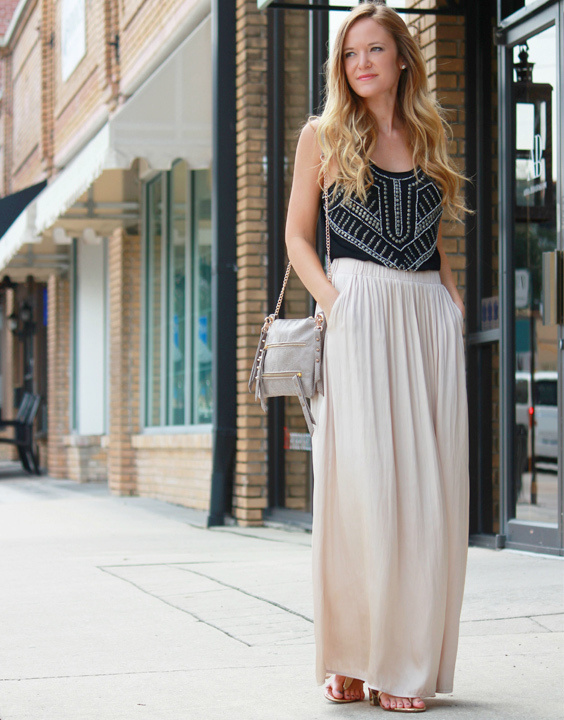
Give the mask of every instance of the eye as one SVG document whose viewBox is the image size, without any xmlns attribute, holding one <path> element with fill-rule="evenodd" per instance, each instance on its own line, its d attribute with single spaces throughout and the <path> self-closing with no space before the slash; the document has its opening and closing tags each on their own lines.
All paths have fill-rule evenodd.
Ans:
<svg viewBox="0 0 564 720">
<path fill-rule="evenodd" d="M 371 51 L 379 50 L 380 51 L 384 49 L 380 46 L 375 46 L 371 48 Z"/>
<path fill-rule="evenodd" d="M 346 51 L 344 57 L 347 58 L 351 56 L 355 54 L 354 53 L 353 51 Z"/>
</svg>

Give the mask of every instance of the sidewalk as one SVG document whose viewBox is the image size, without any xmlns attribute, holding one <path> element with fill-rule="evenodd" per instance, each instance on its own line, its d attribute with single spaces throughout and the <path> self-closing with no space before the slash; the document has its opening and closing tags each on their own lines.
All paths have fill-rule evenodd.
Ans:
<svg viewBox="0 0 564 720">
<path fill-rule="evenodd" d="M 189 524 L 196 517 L 190 511 L 149 499 L 112 497 L 103 485 L 78 485 L 67 481 L 10 477 L 0 472 L 0 720 L 244 720 L 304 720 L 385 717 L 366 702 L 349 705 L 330 705 L 315 682 L 310 569 L 310 534 L 285 529 L 228 527 L 208 530 Z M 564 717 L 564 561 L 557 558 L 471 548 L 454 694 L 428 700 L 428 718 L 551 720 Z"/>
</svg>

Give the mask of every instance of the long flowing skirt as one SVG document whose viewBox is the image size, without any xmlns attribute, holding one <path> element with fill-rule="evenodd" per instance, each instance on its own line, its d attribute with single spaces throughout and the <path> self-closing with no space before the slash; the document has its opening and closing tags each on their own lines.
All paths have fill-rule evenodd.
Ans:
<svg viewBox="0 0 564 720">
<path fill-rule="evenodd" d="M 429 697 L 452 691 L 468 545 L 468 415 L 462 314 L 440 280 L 439 271 L 401 271 L 368 261 L 340 258 L 333 261 L 333 283 L 340 293 L 329 316 L 323 362 L 325 389 L 311 401 L 317 425 L 312 440 L 314 480 L 312 543 L 316 679 L 320 685 L 330 672 L 363 679 L 370 687 L 396 695 Z"/>
</svg>

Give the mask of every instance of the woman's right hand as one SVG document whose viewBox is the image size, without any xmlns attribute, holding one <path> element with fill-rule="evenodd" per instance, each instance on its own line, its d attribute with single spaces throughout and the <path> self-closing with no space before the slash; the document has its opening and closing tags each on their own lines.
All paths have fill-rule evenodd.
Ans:
<svg viewBox="0 0 564 720">
<path fill-rule="evenodd" d="M 326 320 L 329 320 L 332 310 L 334 304 L 336 300 L 340 293 L 331 284 L 331 290 L 328 294 L 327 300 L 324 298 L 320 304 L 325 314 Z"/>
</svg>

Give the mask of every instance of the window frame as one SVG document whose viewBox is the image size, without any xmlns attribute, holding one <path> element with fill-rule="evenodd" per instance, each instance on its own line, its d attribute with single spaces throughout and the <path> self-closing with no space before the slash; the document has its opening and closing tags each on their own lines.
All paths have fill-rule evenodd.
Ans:
<svg viewBox="0 0 564 720">
<path fill-rule="evenodd" d="M 186 179 L 185 205 L 186 211 L 185 280 L 185 336 L 184 341 L 185 363 L 184 386 L 184 424 L 172 424 L 172 400 L 170 339 L 172 330 L 172 282 L 172 189 L 173 168 L 183 160 L 176 160 L 169 170 L 156 171 L 145 176 L 143 180 L 142 255 L 141 272 L 142 276 L 141 310 L 142 314 L 141 331 L 141 361 L 140 365 L 142 386 L 140 409 L 141 431 L 145 434 L 192 434 L 210 432 L 213 423 L 186 422 L 186 418 L 194 419 L 193 386 L 194 360 L 193 335 L 194 331 L 192 318 L 194 285 L 194 242 L 193 169 L 186 164 Z M 162 220 L 160 262 L 161 281 L 160 298 L 160 353 L 159 372 L 163 380 L 159 393 L 159 423 L 150 425 L 149 412 L 152 408 L 149 400 L 153 379 L 149 357 L 150 344 L 154 337 L 154 331 L 150 325 L 152 321 L 150 283 L 154 277 L 151 259 L 150 214 L 151 210 L 150 189 L 153 183 L 161 182 Z"/>
</svg>

